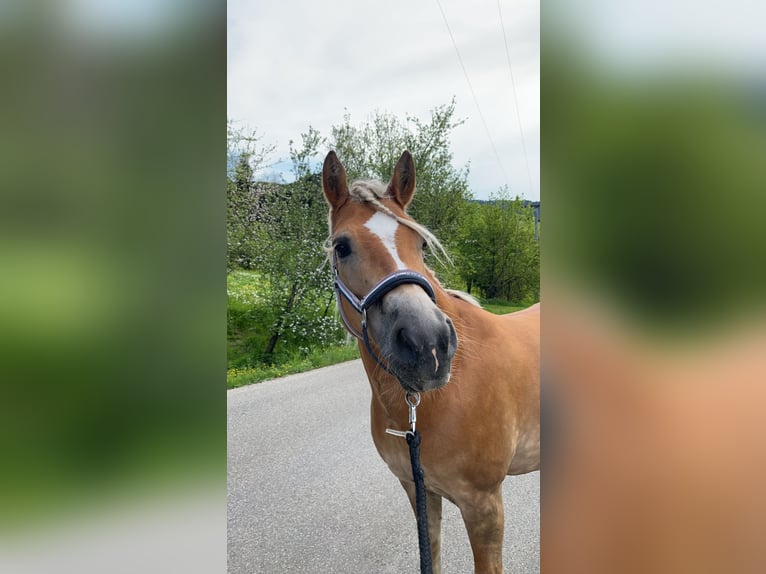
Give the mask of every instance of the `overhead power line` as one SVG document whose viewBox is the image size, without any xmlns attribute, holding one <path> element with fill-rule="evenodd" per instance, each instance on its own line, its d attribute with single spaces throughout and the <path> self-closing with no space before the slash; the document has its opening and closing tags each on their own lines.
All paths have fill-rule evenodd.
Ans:
<svg viewBox="0 0 766 574">
<path fill-rule="evenodd" d="M 447 18 L 439 0 L 435 0 L 438 6 L 457 55 L 459 62 L 467 83 L 489 142 L 490 143 L 499 166 L 503 174 L 506 184 L 508 184 L 508 177 L 505 171 L 494 141 L 492 137 L 487 123 L 483 114 L 465 66 L 453 34 L 449 25 Z"/>
<path fill-rule="evenodd" d="M 506 55 L 511 81 L 512 90 L 515 108 L 517 117 L 523 152 L 528 176 L 530 195 L 533 193 L 533 186 L 531 172 L 524 134 L 521 117 L 514 77 L 507 37 L 502 14 L 500 0 L 496 0 L 502 29 Z"/>
</svg>

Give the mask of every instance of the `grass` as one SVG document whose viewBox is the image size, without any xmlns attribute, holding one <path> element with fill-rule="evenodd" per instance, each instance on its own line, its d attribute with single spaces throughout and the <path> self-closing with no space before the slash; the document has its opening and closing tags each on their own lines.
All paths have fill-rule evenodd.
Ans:
<svg viewBox="0 0 766 574">
<path fill-rule="evenodd" d="M 333 337 L 323 344 L 319 338 L 304 335 L 302 339 L 291 333 L 284 333 L 278 342 L 274 354 L 264 359 L 264 350 L 270 337 L 270 327 L 277 318 L 276 311 L 269 303 L 269 285 L 267 280 L 256 272 L 245 270 L 234 270 L 227 275 L 227 387 L 233 388 L 358 358 L 357 344 L 342 343 L 344 338 L 339 323 L 337 327 L 337 338 Z M 321 302 L 324 307 L 326 297 Z"/>
<path fill-rule="evenodd" d="M 484 309 L 494 314 L 500 315 L 514 312 L 525 308 L 525 306 L 521 306 L 513 305 L 507 301 L 495 299 L 485 301 L 480 301 Z"/>
<path fill-rule="evenodd" d="M 227 371 L 227 388 L 235 388 L 268 380 L 302 372 L 359 358 L 359 351 L 356 342 L 342 344 L 327 348 L 312 350 L 304 355 L 296 353 L 285 361 L 275 365 L 263 365 L 247 368 L 232 368 Z"/>
</svg>

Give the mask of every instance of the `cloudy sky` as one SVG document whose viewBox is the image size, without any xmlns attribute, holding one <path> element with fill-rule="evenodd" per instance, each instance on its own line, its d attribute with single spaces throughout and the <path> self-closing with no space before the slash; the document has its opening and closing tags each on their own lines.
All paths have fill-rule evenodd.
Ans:
<svg viewBox="0 0 766 574">
<path fill-rule="evenodd" d="M 228 1 L 228 117 L 263 134 L 263 142 L 276 145 L 272 162 L 288 158 L 288 141 L 297 140 L 310 125 L 329 137 L 331 125 L 339 123 L 346 109 L 356 125 L 364 122 L 374 110 L 427 118 L 431 109 L 456 98 L 456 116 L 467 120 L 451 134 L 456 168 L 470 162 L 469 184 L 476 197 L 483 198 L 507 184 L 513 193 L 533 201 L 539 198 L 539 0 L 389 0 L 385 2 L 328 0 L 321 1 L 285 0 L 278 2 Z"/>
</svg>

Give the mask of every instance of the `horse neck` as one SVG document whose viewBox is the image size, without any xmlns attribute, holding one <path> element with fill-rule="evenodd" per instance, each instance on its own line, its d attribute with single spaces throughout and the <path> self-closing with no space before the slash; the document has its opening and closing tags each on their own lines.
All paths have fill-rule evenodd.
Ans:
<svg viewBox="0 0 766 574">
<path fill-rule="evenodd" d="M 470 327 L 477 319 L 478 313 L 482 309 L 438 286 L 437 293 L 437 304 L 440 310 L 450 317 L 458 333 Z M 460 345 L 457 352 L 460 353 Z"/>
<path fill-rule="evenodd" d="M 385 371 L 368 352 L 363 342 L 358 340 L 360 353 L 371 389 L 373 402 L 377 403 L 391 420 L 402 419 L 406 411 L 405 402 L 405 392 L 396 377 Z"/>
</svg>

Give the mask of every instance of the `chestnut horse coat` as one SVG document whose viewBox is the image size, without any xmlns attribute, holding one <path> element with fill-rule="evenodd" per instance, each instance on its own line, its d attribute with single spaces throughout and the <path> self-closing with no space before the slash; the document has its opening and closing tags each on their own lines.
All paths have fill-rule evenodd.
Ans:
<svg viewBox="0 0 766 574">
<path fill-rule="evenodd" d="M 359 343 L 362 360 L 372 389 L 371 428 L 375 446 L 388 467 L 400 481 L 414 506 L 415 492 L 407 443 L 403 438 L 386 433 L 386 429 L 408 430 L 410 413 L 405 400 L 406 392 L 419 392 L 421 401 L 417 409 L 417 428 L 421 436 L 421 462 L 425 475 L 430 542 L 435 574 L 441 572 L 440 541 L 442 497 L 459 506 L 471 542 L 476 573 L 502 573 L 503 514 L 502 485 L 505 476 L 537 471 L 540 461 L 540 305 L 499 317 L 480 308 L 467 296 L 444 289 L 423 260 L 423 245 L 439 244 L 431 234 L 405 213 L 415 191 L 414 163 L 408 151 L 403 154 L 387 187 L 369 182 L 347 185 L 345 170 L 333 151 L 324 159 L 323 190 L 330 207 L 330 230 L 336 279 L 360 300 L 389 275 L 406 270 L 426 278 L 433 290 L 433 299 L 418 285 L 397 285 L 367 312 L 373 358 L 366 344 Z M 338 295 L 340 310 L 347 328 L 356 336 L 365 331 L 358 310 Z"/>
</svg>

